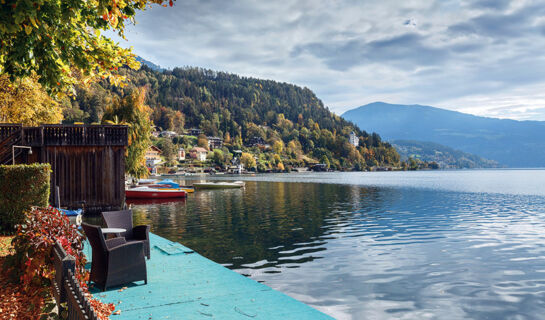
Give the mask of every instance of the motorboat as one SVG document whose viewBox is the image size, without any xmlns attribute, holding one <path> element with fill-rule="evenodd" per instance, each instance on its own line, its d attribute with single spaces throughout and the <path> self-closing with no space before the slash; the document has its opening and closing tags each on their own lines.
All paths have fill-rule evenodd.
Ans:
<svg viewBox="0 0 545 320">
<path fill-rule="evenodd" d="M 193 186 L 198 189 L 217 189 L 236 188 L 241 188 L 245 186 L 245 183 L 242 181 L 235 181 L 233 182 L 210 182 L 194 183 Z"/>
<path fill-rule="evenodd" d="M 159 180 L 155 179 L 139 179 L 138 182 L 139 185 L 148 184 L 153 184 L 157 182 Z"/>
<path fill-rule="evenodd" d="M 184 198 L 187 196 L 187 192 L 179 188 L 152 188 L 147 186 L 138 187 L 129 189 L 126 189 L 125 193 L 127 198 L 150 199 L 180 198 Z"/>
<path fill-rule="evenodd" d="M 176 189 L 180 189 L 185 191 L 188 193 L 193 193 L 195 190 L 193 186 L 182 186 L 175 182 L 169 179 L 165 179 L 161 181 L 154 184 L 149 185 L 147 186 L 151 188 L 162 189 L 167 188 Z"/>
</svg>

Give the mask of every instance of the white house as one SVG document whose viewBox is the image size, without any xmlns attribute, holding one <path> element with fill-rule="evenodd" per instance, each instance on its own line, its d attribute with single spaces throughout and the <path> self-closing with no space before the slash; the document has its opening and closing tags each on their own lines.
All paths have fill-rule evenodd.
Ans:
<svg viewBox="0 0 545 320">
<path fill-rule="evenodd" d="M 202 161 L 206 161 L 207 156 L 208 152 L 207 150 L 201 147 L 195 147 L 190 150 L 190 157 L 197 160 Z"/>
<path fill-rule="evenodd" d="M 352 131 L 349 136 L 349 142 L 356 147 L 360 146 L 359 145 L 359 139 L 356 135 L 354 131 Z"/>
</svg>

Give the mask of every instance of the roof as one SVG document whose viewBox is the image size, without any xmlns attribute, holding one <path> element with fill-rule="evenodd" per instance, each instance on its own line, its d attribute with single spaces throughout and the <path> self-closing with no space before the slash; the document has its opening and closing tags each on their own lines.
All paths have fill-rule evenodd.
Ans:
<svg viewBox="0 0 545 320">
<path fill-rule="evenodd" d="M 189 151 L 196 152 L 208 152 L 205 148 L 199 147 L 195 147 L 193 148 Z"/>
<path fill-rule="evenodd" d="M 148 149 L 151 149 L 160 153 L 162 153 L 162 151 L 157 147 L 153 145 Z"/>
</svg>

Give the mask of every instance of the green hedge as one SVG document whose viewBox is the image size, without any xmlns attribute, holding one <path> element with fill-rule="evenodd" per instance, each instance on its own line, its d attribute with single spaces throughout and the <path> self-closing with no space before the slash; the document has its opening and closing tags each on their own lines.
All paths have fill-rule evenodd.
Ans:
<svg viewBox="0 0 545 320">
<path fill-rule="evenodd" d="M 33 206 L 39 206 L 44 207 L 48 205 L 50 193 L 50 178 L 51 168 L 49 164 L 32 164 L 28 165 L 0 165 L 0 233 L 13 232 L 15 229 L 15 225 L 22 223 L 26 212 Z"/>
</svg>

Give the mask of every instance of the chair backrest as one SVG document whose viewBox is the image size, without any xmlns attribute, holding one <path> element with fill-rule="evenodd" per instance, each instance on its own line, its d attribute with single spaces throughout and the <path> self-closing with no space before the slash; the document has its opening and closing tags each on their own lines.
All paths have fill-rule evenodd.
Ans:
<svg viewBox="0 0 545 320">
<path fill-rule="evenodd" d="M 121 228 L 126 229 L 126 232 L 120 235 L 128 239 L 132 239 L 133 235 L 132 228 L 133 230 L 133 217 L 132 210 L 123 210 L 121 211 L 114 211 L 102 212 L 102 217 L 108 228 Z"/>
<path fill-rule="evenodd" d="M 107 249 L 104 236 L 99 226 L 93 225 L 83 222 L 81 225 L 93 250 L 93 251 L 105 253 Z"/>
</svg>

